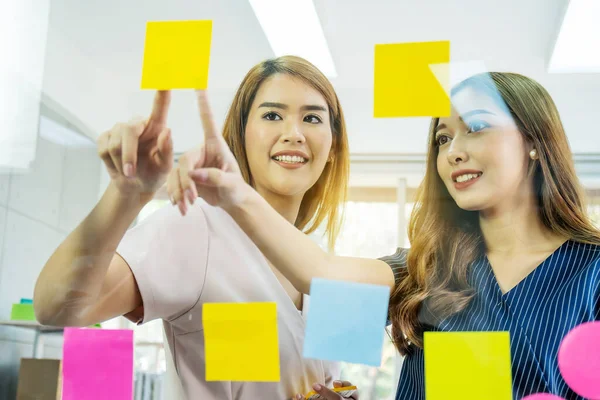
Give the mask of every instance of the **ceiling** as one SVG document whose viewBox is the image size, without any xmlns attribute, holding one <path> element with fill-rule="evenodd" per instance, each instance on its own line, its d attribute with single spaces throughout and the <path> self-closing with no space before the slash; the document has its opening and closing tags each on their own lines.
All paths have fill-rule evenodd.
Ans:
<svg viewBox="0 0 600 400">
<path fill-rule="evenodd" d="M 597 116 L 600 94 L 600 74 L 549 75 L 544 71 L 568 0 L 418 0 L 314 0 L 339 76 L 332 80 L 344 108 L 350 135 L 350 148 L 353 153 L 424 153 L 428 118 L 372 119 L 373 53 L 375 43 L 450 40 L 452 61 L 483 60 L 490 70 L 519 72 L 537 79 L 549 90 L 558 105 L 574 152 L 600 153 L 600 142 L 590 127 L 589 116 Z M 78 0 L 51 0 L 51 6 L 43 85 L 44 95 L 81 121 L 93 136 L 111 127 L 115 122 L 148 114 L 154 92 L 140 90 L 141 68 L 146 20 L 213 19 L 213 36 L 209 82 L 209 92 L 217 119 L 222 121 L 234 92 L 247 70 L 259 61 L 274 55 L 247 0 L 127 0 L 82 1 Z M 193 93 L 189 90 L 174 92 L 169 122 L 173 130 L 176 152 L 199 144 L 202 135 Z"/>
</svg>

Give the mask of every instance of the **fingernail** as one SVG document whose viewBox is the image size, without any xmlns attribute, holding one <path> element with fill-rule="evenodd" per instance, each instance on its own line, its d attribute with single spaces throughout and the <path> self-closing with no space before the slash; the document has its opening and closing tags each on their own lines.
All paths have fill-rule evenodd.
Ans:
<svg viewBox="0 0 600 400">
<path fill-rule="evenodd" d="M 186 196 L 190 203 L 191 204 L 193 204 L 195 199 L 194 196 L 194 195 L 191 190 L 192 189 L 187 189 L 185 192 Z"/>
<path fill-rule="evenodd" d="M 322 389 L 321 385 L 319 384 L 314 384 L 313 387 L 314 390 L 319 391 Z"/>
<path fill-rule="evenodd" d="M 130 178 L 133 177 L 133 167 L 132 163 L 127 163 L 126 165 L 125 163 L 124 170 L 125 176 Z"/>
<path fill-rule="evenodd" d="M 296 398 L 298 400 L 302 400 L 302 395 L 298 394 L 297 393 Z"/>
<path fill-rule="evenodd" d="M 193 173 L 195 177 L 199 180 L 204 181 L 207 179 L 207 171 L 194 171 Z"/>
<path fill-rule="evenodd" d="M 333 381 L 334 384 L 339 384 L 340 385 L 343 383 L 341 381 L 337 380 Z"/>
</svg>

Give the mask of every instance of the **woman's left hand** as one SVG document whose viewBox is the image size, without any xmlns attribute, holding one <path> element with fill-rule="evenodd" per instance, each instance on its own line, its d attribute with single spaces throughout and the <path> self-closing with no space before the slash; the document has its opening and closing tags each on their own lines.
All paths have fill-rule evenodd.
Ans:
<svg viewBox="0 0 600 400">
<path fill-rule="evenodd" d="M 167 180 L 167 191 L 173 205 L 178 205 L 182 215 L 186 215 L 188 207 L 186 201 L 192 205 L 197 197 L 201 197 L 211 205 L 223 207 L 233 206 L 243 201 L 251 187 L 247 185 L 242 176 L 237 162 L 220 132 L 217 130 L 205 91 L 197 91 L 198 105 L 204 133 L 204 143 L 200 146 L 183 154 L 179 159 L 178 165 L 171 170 Z"/>
<path fill-rule="evenodd" d="M 319 384 L 313 385 L 313 390 L 319 394 L 323 399 L 330 400 L 339 400 L 348 399 L 359 400 L 358 390 L 350 397 L 344 397 L 330 389 L 329 389 L 324 386 Z M 334 388 L 346 387 L 347 386 L 352 386 L 351 382 L 345 381 L 334 381 L 333 384 Z M 295 398 L 297 400 L 305 400 L 305 396 L 301 394 L 297 394 Z"/>
</svg>

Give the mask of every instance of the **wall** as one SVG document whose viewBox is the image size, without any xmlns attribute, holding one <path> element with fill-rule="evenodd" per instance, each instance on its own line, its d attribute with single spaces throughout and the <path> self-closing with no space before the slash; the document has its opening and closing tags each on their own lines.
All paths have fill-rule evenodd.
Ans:
<svg viewBox="0 0 600 400">
<path fill-rule="evenodd" d="M 97 201 L 101 176 L 100 172 L 101 162 L 97 155 L 95 143 L 45 116 L 41 118 L 36 158 L 30 169 L 24 172 L 13 170 L 9 173 L 0 175 L 0 322 L 10 318 L 11 305 L 23 298 L 32 298 L 36 278 L 48 258 L 64 238 L 91 210 Z M 33 330 L 0 326 L 0 399 L 11 399 L 15 397 L 17 383 L 16 379 L 20 357 L 32 357 L 34 337 Z M 61 336 L 53 335 L 44 340 L 40 356 L 60 359 L 62 351 Z"/>
</svg>

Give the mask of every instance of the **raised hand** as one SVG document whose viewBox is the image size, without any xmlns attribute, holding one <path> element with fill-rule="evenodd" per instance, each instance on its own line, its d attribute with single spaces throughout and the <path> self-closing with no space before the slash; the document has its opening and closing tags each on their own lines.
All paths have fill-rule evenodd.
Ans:
<svg viewBox="0 0 600 400">
<path fill-rule="evenodd" d="M 196 197 L 201 197 L 212 205 L 226 207 L 242 200 L 249 187 L 242 178 L 237 161 L 230 150 L 222 135 L 218 130 L 215 124 L 206 93 L 205 91 L 197 91 L 198 107 L 204 133 L 204 143 L 198 147 L 187 152 L 180 157 L 178 164 L 170 173 L 167 182 L 167 190 L 172 203 L 178 206 L 182 216 L 186 214 L 188 207 L 187 203 L 193 204 Z"/>
<path fill-rule="evenodd" d="M 104 162 L 114 185 L 124 196 L 141 196 L 151 198 L 157 190 L 161 187 L 173 165 L 173 149 L 171 132 L 166 124 L 171 95 L 169 91 L 157 91 L 150 118 L 133 120 L 126 123 L 118 123 L 113 128 L 99 136 L 97 143 L 99 156 Z"/>
</svg>

